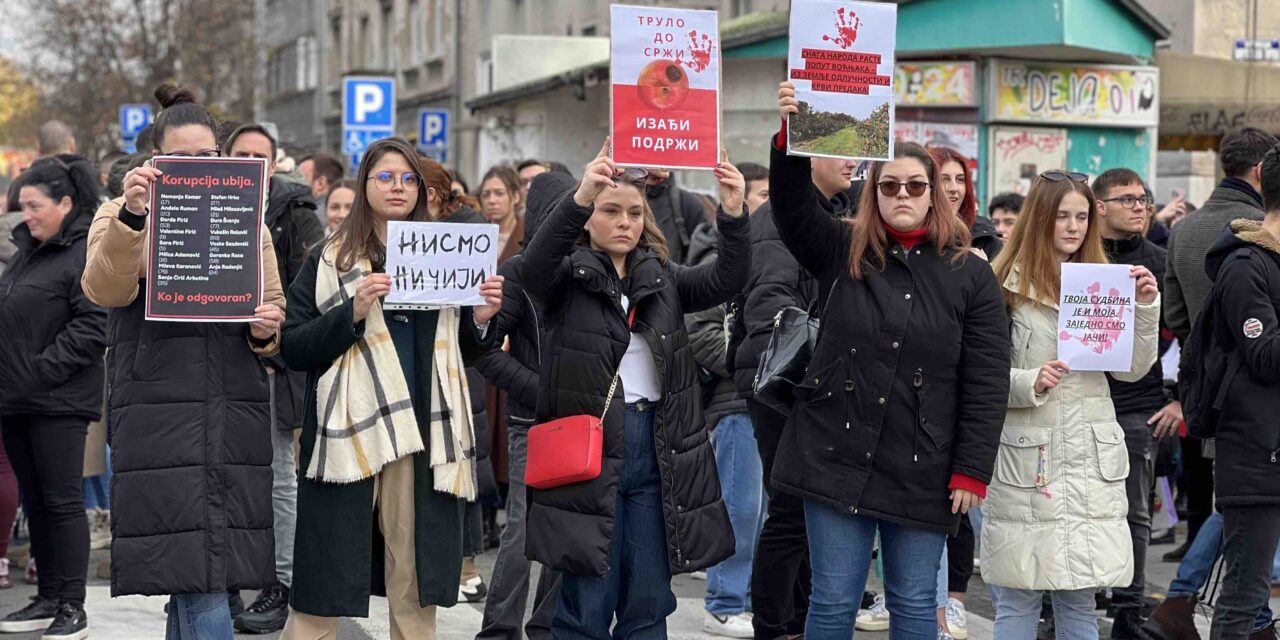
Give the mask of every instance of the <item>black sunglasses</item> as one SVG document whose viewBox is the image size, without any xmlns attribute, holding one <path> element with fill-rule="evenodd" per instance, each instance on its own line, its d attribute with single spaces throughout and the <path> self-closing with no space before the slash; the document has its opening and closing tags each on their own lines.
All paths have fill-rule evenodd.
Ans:
<svg viewBox="0 0 1280 640">
<path fill-rule="evenodd" d="M 1087 174 L 1076 172 L 1067 172 L 1052 170 L 1041 173 L 1040 177 L 1044 178 L 1049 181 L 1058 182 L 1069 179 L 1073 181 L 1082 183 L 1087 182 L 1088 178 Z"/>
<path fill-rule="evenodd" d="M 881 194 L 886 197 L 896 197 L 901 191 L 902 187 L 906 188 L 907 194 L 911 197 L 919 197 L 923 195 L 930 186 L 929 182 L 915 180 L 911 181 L 901 182 L 890 180 L 887 180 L 876 183 L 879 189 Z"/>
</svg>

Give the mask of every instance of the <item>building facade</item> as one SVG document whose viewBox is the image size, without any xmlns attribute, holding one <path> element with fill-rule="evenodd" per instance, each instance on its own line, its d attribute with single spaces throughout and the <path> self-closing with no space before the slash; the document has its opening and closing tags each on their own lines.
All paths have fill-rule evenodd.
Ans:
<svg viewBox="0 0 1280 640">
<path fill-rule="evenodd" d="M 258 0 L 258 36 L 260 55 L 258 68 L 261 75 L 259 99 L 255 115 L 257 121 L 275 123 L 280 135 L 280 142 L 288 149 L 314 150 L 324 148 L 326 142 L 321 122 L 322 109 L 320 85 L 320 64 L 323 59 L 321 29 L 325 12 L 326 0 Z"/>
</svg>

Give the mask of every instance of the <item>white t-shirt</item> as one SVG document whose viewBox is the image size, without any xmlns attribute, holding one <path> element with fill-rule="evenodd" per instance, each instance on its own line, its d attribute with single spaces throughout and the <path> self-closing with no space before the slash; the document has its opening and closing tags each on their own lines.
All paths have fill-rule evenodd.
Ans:
<svg viewBox="0 0 1280 640">
<path fill-rule="evenodd" d="M 620 364 L 620 383 L 624 390 L 625 402 L 634 403 L 641 400 L 656 401 L 662 398 L 662 384 L 651 349 L 645 339 L 636 333 L 632 332 L 627 350 Z M 629 299 L 622 295 L 621 300 L 624 312 L 629 312 Z"/>
</svg>

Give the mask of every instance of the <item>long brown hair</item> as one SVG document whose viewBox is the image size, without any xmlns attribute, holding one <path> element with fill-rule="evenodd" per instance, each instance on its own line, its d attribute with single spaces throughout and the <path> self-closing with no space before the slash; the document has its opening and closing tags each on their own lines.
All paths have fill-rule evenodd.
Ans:
<svg viewBox="0 0 1280 640">
<path fill-rule="evenodd" d="M 959 163 L 965 180 L 965 195 L 961 200 L 956 214 L 971 228 L 973 225 L 976 214 L 976 197 L 974 193 L 974 186 L 970 180 L 967 158 L 953 149 L 945 147 L 930 147 L 928 150 L 938 166 L 939 174 L 944 166 L 951 162 Z"/>
<path fill-rule="evenodd" d="M 669 260 L 669 250 L 665 236 L 658 224 L 648 201 L 644 178 L 632 180 L 625 177 L 619 177 L 614 180 L 620 186 L 630 186 L 638 190 L 641 196 L 643 216 L 643 230 L 636 248 L 649 250 L 655 254 L 661 264 L 666 265 Z M 590 247 L 590 237 L 585 225 L 582 234 L 579 239 L 579 243 Z"/>
<path fill-rule="evenodd" d="M 1020 273 L 1017 291 L 1003 290 L 1006 306 L 1017 307 L 1026 302 L 1044 306 L 1056 305 L 1060 295 L 1060 265 L 1053 246 L 1057 213 L 1064 197 L 1071 192 L 1081 194 L 1086 200 L 1090 212 L 1088 228 L 1080 246 L 1070 258 L 1070 262 L 1102 264 L 1108 263 L 1101 237 L 1101 230 L 1097 220 L 1094 194 L 1087 184 L 1069 179 L 1054 181 L 1038 176 L 1027 196 L 1008 242 L 993 265 L 999 282 L 1005 283 L 1016 267 Z"/>
<path fill-rule="evenodd" d="M 970 231 L 961 219 L 951 213 L 950 205 L 940 187 L 940 171 L 930 154 L 921 145 L 914 143 L 895 143 L 894 159 L 914 158 L 924 166 L 931 185 L 929 189 L 930 207 L 923 222 L 927 232 L 924 240 L 933 244 L 941 256 L 951 251 L 953 262 L 963 259 L 971 240 Z M 866 266 L 882 272 L 886 265 L 886 256 L 890 242 L 881 217 L 878 202 L 878 182 L 886 161 L 872 163 L 859 200 L 856 216 L 848 223 L 852 237 L 849 258 L 849 271 L 854 279 L 862 279 Z"/>
<path fill-rule="evenodd" d="M 337 244 L 336 265 L 338 272 L 350 271 L 361 258 L 367 257 L 376 271 L 385 265 L 386 245 L 378 238 L 374 214 L 367 198 L 371 168 L 387 153 L 398 153 L 403 156 L 413 172 L 423 176 L 423 168 L 418 155 L 411 144 L 403 138 L 394 137 L 377 140 L 365 152 L 359 168 L 355 184 L 355 197 L 349 217 L 328 241 Z M 419 187 L 414 208 L 408 219 L 414 221 L 430 221 L 424 180 Z M 444 193 L 449 193 L 448 185 Z"/>
<path fill-rule="evenodd" d="M 440 211 L 438 219 L 444 219 L 451 216 L 464 206 L 468 206 L 474 209 L 478 209 L 478 204 L 475 199 L 465 194 L 455 195 L 452 189 L 452 177 L 447 169 L 431 158 L 424 156 L 419 156 L 422 169 L 421 174 L 423 178 L 422 195 L 426 199 L 428 188 L 435 189 L 440 199 Z"/>
</svg>

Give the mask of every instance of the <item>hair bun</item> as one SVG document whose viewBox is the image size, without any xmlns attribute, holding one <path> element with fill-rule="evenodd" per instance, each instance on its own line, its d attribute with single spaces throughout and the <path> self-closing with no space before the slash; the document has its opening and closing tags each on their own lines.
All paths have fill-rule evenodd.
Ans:
<svg viewBox="0 0 1280 640">
<path fill-rule="evenodd" d="M 188 103 L 193 104 L 196 102 L 194 94 L 190 91 L 186 89 L 180 88 L 172 84 L 166 83 L 158 86 L 155 91 L 154 94 L 162 109 L 165 109 L 177 104 Z"/>
</svg>

